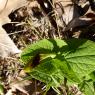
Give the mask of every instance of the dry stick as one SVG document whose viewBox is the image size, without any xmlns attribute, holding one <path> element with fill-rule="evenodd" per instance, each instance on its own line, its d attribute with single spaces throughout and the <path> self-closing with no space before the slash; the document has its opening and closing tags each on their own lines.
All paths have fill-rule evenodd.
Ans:
<svg viewBox="0 0 95 95">
<path fill-rule="evenodd" d="M 50 2 L 47 0 L 47 2 L 43 0 L 37 0 L 37 1 L 40 5 L 42 9 L 46 15 L 49 14 L 48 17 L 50 21 L 50 22 L 56 30 L 57 28 L 57 24 L 55 20 L 55 16 L 53 16 L 54 13 L 52 5 L 51 6 L 52 1 Z M 48 6 L 45 6 L 45 2 L 47 5 Z"/>
<path fill-rule="evenodd" d="M 65 90 L 64 91 L 64 95 L 67 95 L 67 79 L 68 78 L 64 77 L 64 84 Z"/>
</svg>

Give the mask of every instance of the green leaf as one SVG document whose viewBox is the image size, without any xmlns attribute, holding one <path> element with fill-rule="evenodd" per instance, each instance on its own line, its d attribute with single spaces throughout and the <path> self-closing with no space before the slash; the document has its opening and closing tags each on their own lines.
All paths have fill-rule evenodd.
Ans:
<svg viewBox="0 0 95 95">
<path fill-rule="evenodd" d="M 36 79 L 40 80 L 51 86 L 59 86 L 59 84 L 63 82 L 64 77 L 68 78 L 69 80 L 79 82 L 80 81 L 71 68 L 66 62 L 64 59 L 65 58 L 60 58 L 62 57 L 58 58 L 52 59 L 49 58 L 45 60 L 42 62 L 41 63 L 41 64 L 34 68 L 31 72 L 31 76 Z"/>
<path fill-rule="evenodd" d="M 95 81 L 95 70 L 88 75 L 90 75 L 90 79 L 92 79 L 94 83 Z"/>
<path fill-rule="evenodd" d="M 95 95 L 94 88 L 93 87 L 93 83 L 91 82 L 86 82 L 84 85 L 83 91 L 81 91 L 85 94 L 83 95 Z"/>
<path fill-rule="evenodd" d="M 62 55 L 66 58 L 65 59 L 67 62 L 71 67 L 74 71 L 74 72 L 78 74 L 78 76 L 82 77 L 87 75 L 93 71 L 94 69 L 95 71 L 95 42 L 89 41 L 90 40 L 85 40 L 81 39 L 83 40 L 77 39 L 72 39 L 67 41 L 68 45 L 69 46 L 65 47 L 65 51 L 63 47 L 63 51 L 64 50 Z"/>
<path fill-rule="evenodd" d="M 59 39 L 54 39 L 56 40 L 52 39 L 45 39 L 41 40 L 38 42 L 31 45 L 27 46 L 26 50 L 25 48 L 21 55 L 21 60 L 26 64 L 30 61 L 32 61 L 35 55 L 40 54 L 44 56 L 44 57 L 48 57 L 54 55 L 58 52 L 59 52 L 59 48 L 64 47 L 62 46 L 66 45 L 66 42 Z"/>
<path fill-rule="evenodd" d="M 4 88 L 2 84 L 0 84 L 0 95 L 4 95 Z"/>
<path fill-rule="evenodd" d="M 26 64 L 30 63 L 33 64 L 40 63 L 32 69 L 30 67 L 30 73 L 32 77 L 36 79 L 46 83 L 47 84 L 51 86 L 58 86 L 63 80 L 65 76 L 68 80 L 69 80 L 73 82 L 79 83 L 81 79 L 82 82 L 82 78 L 85 76 L 88 76 L 94 69 L 95 71 L 95 42 L 89 41 L 90 40 L 76 39 L 65 40 L 55 39 L 45 39 L 43 40 L 42 40 L 29 46 L 25 49 L 21 55 L 21 60 Z M 40 57 L 40 59 L 38 61 L 34 62 L 35 56 L 36 58 L 38 54 Z M 29 65 L 27 66 L 32 66 L 30 65 Z"/>
</svg>

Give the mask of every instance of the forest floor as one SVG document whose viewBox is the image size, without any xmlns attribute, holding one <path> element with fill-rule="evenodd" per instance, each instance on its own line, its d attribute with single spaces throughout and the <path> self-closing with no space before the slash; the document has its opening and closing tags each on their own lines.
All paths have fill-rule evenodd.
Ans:
<svg viewBox="0 0 95 95">
<path fill-rule="evenodd" d="M 31 2 L 33 3 L 29 3 L 29 5 L 23 7 L 13 12 L 9 15 L 10 20 L 11 18 L 11 23 L 6 23 L 8 24 L 3 25 L 3 27 L 14 42 L 19 49 L 22 50 L 28 45 L 33 43 L 39 40 L 46 38 L 46 39 L 51 38 L 58 38 L 63 39 L 75 37 L 73 38 L 84 38 L 89 39 L 95 41 L 95 13 L 85 13 L 83 14 L 87 17 L 85 21 L 86 23 L 88 20 L 88 18 L 92 18 L 93 19 L 86 24 L 87 25 L 83 25 L 79 24 L 78 26 L 73 26 L 75 25 L 70 26 L 71 24 L 64 25 L 64 22 L 62 18 L 62 8 L 60 8 L 61 6 L 59 5 L 57 9 L 55 9 L 57 12 L 55 16 L 57 24 L 57 30 L 52 24 L 47 14 L 41 9 L 37 3 L 38 2 Z M 37 80 L 33 79 L 30 78 L 28 74 L 24 72 L 23 68 L 23 64 L 19 59 L 19 55 L 11 55 L 7 58 L 3 59 L 0 60 L 0 79 L 1 83 L 3 86 L 4 94 L 1 95 L 43 95 L 44 91 L 45 84 Z M 70 89 L 73 94 L 76 95 L 83 95 L 81 94 L 75 94 L 78 93 L 78 89 L 76 86 L 72 86 Z M 47 94 L 48 95 L 57 95 L 57 94 L 54 90 L 50 89 Z M 68 28 L 63 28 L 65 26 Z M 80 12 L 82 12 L 81 9 Z M 66 31 L 63 30 L 65 29 Z M 77 23 L 79 23 L 78 21 Z"/>
</svg>

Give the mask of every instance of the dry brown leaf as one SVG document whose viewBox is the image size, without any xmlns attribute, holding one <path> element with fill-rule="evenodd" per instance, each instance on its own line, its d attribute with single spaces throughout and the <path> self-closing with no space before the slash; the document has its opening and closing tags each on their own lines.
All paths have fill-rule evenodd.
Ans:
<svg viewBox="0 0 95 95">
<path fill-rule="evenodd" d="M 63 21 L 64 21 L 66 25 L 74 18 L 76 18 L 80 16 L 78 12 L 78 8 L 76 4 L 73 4 L 72 0 L 59 0 L 54 3 L 56 3 L 61 4 L 63 8 L 64 11 L 62 15 L 63 19 Z M 62 8 L 59 8 L 61 9 L 57 11 L 59 14 L 60 16 L 60 10 L 62 10 Z"/>
<path fill-rule="evenodd" d="M 12 54 L 16 53 L 20 53 L 20 51 L 9 37 L 8 35 L 2 27 L 0 27 L 0 57 L 6 57 L 11 53 Z"/>
<path fill-rule="evenodd" d="M 13 92 L 17 90 L 18 90 L 23 93 L 27 95 L 29 95 L 28 92 L 25 87 L 29 86 L 32 82 L 28 80 L 23 80 L 23 79 L 19 77 L 13 81 L 10 85 L 10 88 L 12 89 L 8 90 L 9 91 L 5 94 L 8 95 L 9 95 Z"/>
<path fill-rule="evenodd" d="M 7 57 L 10 53 L 12 53 L 10 54 L 19 53 L 19 50 L 15 45 L 12 40 L 11 40 L 6 32 L 2 27 L 2 25 L 10 22 L 10 20 L 8 16 L 12 11 L 14 11 L 19 8 L 27 4 L 27 1 L 25 0 L 0 0 L 0 56 L 3 57 Z"/>
</svg>

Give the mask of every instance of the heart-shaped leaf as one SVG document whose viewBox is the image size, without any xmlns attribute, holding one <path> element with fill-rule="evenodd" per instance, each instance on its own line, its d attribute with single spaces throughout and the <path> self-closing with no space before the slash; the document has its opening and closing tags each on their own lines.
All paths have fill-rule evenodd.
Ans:
<svg viewBox="0 0 95 95">
<path fill-rule="evenodd" d="M 89 41 L 90 40 L 76 39 L 65 40 L 55 39 L 46 39 L 42 40 L 29 46 L 25 49 L 21 55 L 21 60 L 27 64 L 31 64 L 27 66 L 30 66 L 34 64 L 39 63 L 36 67 L 35 65 L 33 69 L 30 68 L 30 74 L 32 77 L 42 81 L 51 86 L 58 86 L 63 81 L 64 77 L 73 82 L 80 83 L 81 79 L 85 76 L 85 77 L 93 71 L 94 71 L 95 67 L 95 42 Z M 37 59 L 38 57 L 39 54 L 39 59 Z M 34 61 L 35 60 L 37 61 Z"/>
</svg>

